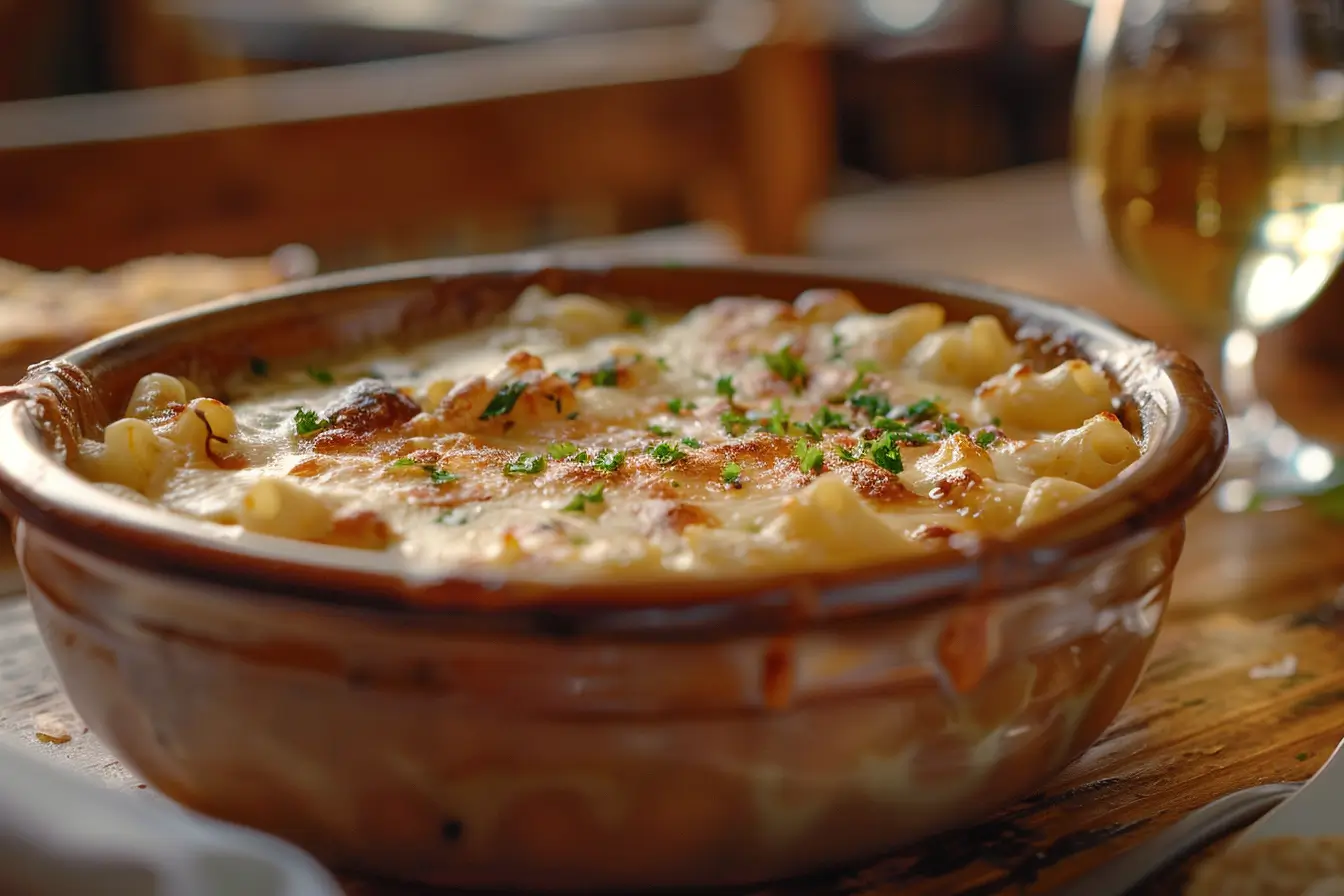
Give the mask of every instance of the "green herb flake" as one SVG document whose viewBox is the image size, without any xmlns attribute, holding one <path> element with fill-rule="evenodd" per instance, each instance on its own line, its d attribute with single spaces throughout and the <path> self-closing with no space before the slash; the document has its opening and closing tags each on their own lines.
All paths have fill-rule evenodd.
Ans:
<svg viewBox="0 0 1344 896">
<path fill-rule="evenodd" d="M 782 436 L 788 434 L 790 427 L 793 425 L 779 398 L 775 398 L 771 404 L 770 415 L 762 425 L 763 430 Z"/>
<path fill-rule="evenodd" d="M 569 420 L 573 420 L 577 419 L 579 415 L 579 411 L 574 411 L 568 414 L 567 414 L 565 419 Z"/>
<path fill-rule="evenodd" d="M 832 332 L 831 337 L 831 354 L 829 360 L 834 361 L 839 361 L 843 360 L 844 345 L 842 335 L 837 332 Z"/>
<path fill-rule="evenodd" d="M 997 427 L 1002 427 L 1002 422 L 1001 418 L 997 416 L 993 416 L 990 420 L 990 425 Z"/>
<path fill-rule="evenodd" d="M 930 419 L 940 414 L 939 398 L 924 398 L 909 405 L 900 416 L 911 420 L 920 421 Z"/>
<path fill-rule="evenodd" d="M 438 485 L 451 483 L 459 479 L 457 475 L 433 465 L 426 465 L 422 467 L 428 475 L 431 482 Z"/>
<path fill-rule="evenodd" d="M 415 460 L 409 457 L 403 457 L 395 460 L 390 463 L 389 466 L 394 467 L 406 467 L 413 466 L 417 463 Z"/>
<path fill-rule="evenodd" d="M 702 443 L 692 437 L 687 436 L 681 439 L 681 443 L 691 448 L 696 449 L 703 447 Z"/>
<path fill-rule="evenodd" d="M 439 515 L 435 521 L 440 524 L 452 526 L 458 526 L 465 525 L 469 519 L 468 514 L 460 508 L 455 508 Z"/>
<path fill-rule="evenodd" d="M 892 404 L 886 396 L 879 393 L 864 393 L 860 394 L 851 394 L 848 399 L 849 405 L 859 412 L 863 413 L 871 419 L 889 416 L 892 410 Z"/>
<path fill-rule="evenodd" d="M 1295 755 L 1296 761 L 1301 762 L 1306 761 L 1309 757 L 1309 753 L 1305 752 L 1301 752 Z"/>
<path fill-rule="evenodd" d="M 481 421 L 505 415 L 511 412 L 521 395 L 526 389 L 526 383 L 517 381 L 502 386 L 493 397 L 479 417 Z"/>
<path fill-rule="evenodd" d="M 721 478 L 724 483 L 731 485 L 740 485 L 741 469 L 740 464 L 730 461 L 723 466 L 721 473 Z"/>
<path fill-rule="evenodd" d="M 877 370 L 877 363 L 869 359 L 865 359 L 855 363 L 855 375 L 845 392 L 845 396 L 851 396 L 857 393 L 867 384 L 868 376 Z"/>
<path fill-rule="evenodd" d="M 306 370 L 309 377 L 320 384 L 327 385 L 332 385 L 335 381 L 334 375 L 329 371 L 310 366 Z"/>
<path fill-rule="evenodd" d="M 787 345 L 774 352 L 767 352 L 762 355 L 762 359 L 770 371 L 782 380 L 792 386 L 795 392 L 801 392 L 808 375 L 808 369 L 803 359 L 791 352 Z"/>
<path fill-rule="evenodd" d="M 823 431 L 821 426 L 813 420 L 796 426 L 800 429 L 806 436 L 814 441 L 820 441 L 823 436 Z"/>
<path fill-rule="evenodd" d="M 995 443 L 999 435 L 994 430 L 983 430 L 975 436 L 974 442 L 980 447 L 987 449 Z"/>
<path fill-rule="evenodd" d="M 894 434 L 895 440 L 900 443 L 914 445 L 926 445 L 934 441 L 933 437 L 928 433 L 912 430 L 904 420 L 895 420 L 885 417 L 877 417 L 872 422 L 874 427 L 887 433 Z"/>
<path fill-rule="evenodd" d="M 556 460 L 561 460 L 573 457 L 579 453 L 580 449 L 573 442 L 557 442 L 549 444 L 547 451 L 550 457 Z"/>
<path fill-rule="evenodd" d="M 600 482 L 588 491 L 580 491 L 563 507 L 563 511 L 572 512 L 584 512 L 589 505 L 604 503 L 604 496 L 605 482 Z"/>
<path fill-rule="evenodd" d="M 333 425 L 330 420 L 320 417 L 316 412 L 306 408 L 298 407 L 295 412 L 293 420 L 296 432 L 300 436 L 312 434 L 328 428 Z"/>
<path fill-rule="evenodd" d="M 638 309 L 631 309 L 626 316 L 626 325 L 633 328 L 642 329 L 646 327 L 650 321 L 650 315 L 645 311 Z"/>
<path fill-rule="evenodd" d="M 679 448 L 666 442 L 662 442 L 650 447 L 647 451 L 660 465 L 670 465 L 684 458 L 687 454 Z"/>
<path fill-rule="evenodd" d="M 960 433 L 964 434 L 969 432 L 968 428 L 949 417 L 945 417 L 942 423 L 943 427 L 945 433 L 951 435 Z"/>
<path fill-rule="evenodd" d="M 717 395 L 724 397 L 732 404 L 736 392 L 736 388 L 733 382 L 733 377 L 730 373 L 717 377 L 715 384 L 715 391 Z"/>
<path fill-rule="evenodd" d="M 823 463 L 824 457 L 822 449 L 805 438 L 800 438 L 795 445 L 794 454 L 798 459 L 801 471 L 806 474 L 812 474 L 820 470 Z"/>
<path fill-rule="evenodd" d="M 599 364 L 592 374 L 592 382 L 594 386 L 603 387 L 617 387 L 619 383 L 619 377 L 616 359 L 609 359 Z"/>
<path fill-rule="evenodd" d="M 543 455 L 523 453 L 505 466 L 504 472 L 509 475 L 535 475 L 540 473 L 545 469 L 546 459 Z"/>
<path fill-rule="evenodd" d="M 661 371 L 668 371 L 670 368 L 666 359 L 666 358 L 659 356 L 655 358 L 655 362 Z"/>
<path fill-rule="evenodd" d="M 672 429 L 656 424 L 649 424 L 647 430 L 654 435 L 664 438 L 674 437 L 675 433 Z"/>
<path fill-rule="evenodd" d="M 828 407 L 823 406 L 814 414 L 811 422 L 825 430 L 844 430 L 850 428 L 851 421 L 841 414 Z"/>
<path fill-rule="evenodd" d="M 267 377 L 269 373 L 269 364 L 265 359 L 258 357 L 252 357 L 249 362 L 249 367 L 253 375 L 257 377 Z"/>
<path fill-rule="evenodd" d="M 625 452 L 608 449 L 604 449 L 595 456 L 592 461 L 592 466 L 605 472 L 613 473 L 620 469 L 626 458 Z"/>
<path fill-rule="evenodd" d="M 719 421 L 728 436 L 741 436 L 752 423 L 750 418 L 738 412 L 732 411 L 725 411 L 720 416 Z"/>
<path fill-rule="evenodd" d="M 899 445 L 895 440 L 895 434 L 889 432 L 884 434 L 870 446 L 868 453 L 875 464 L 881 468 L 893 474 L 900 474 L 903 470 L 903 463 L 899 449 Z"/>
<path fill-rule="evenodd" d="M 868 451 L 870 443 L 860 438 L 853 449 L 842 446 L 838 448 L 838 454 L 842 460 L 852 463 L 862 461 L 866 455 Z"/>
<path fill-rule="evenodd" d="M 685 401 L 679 398 L 673 398 L 667 402 L 667 410 L 674 415 L 679 415 L 684 411 L 689 412 L 695 410 L 698 406 L 692 401 Z"/>
</svg>

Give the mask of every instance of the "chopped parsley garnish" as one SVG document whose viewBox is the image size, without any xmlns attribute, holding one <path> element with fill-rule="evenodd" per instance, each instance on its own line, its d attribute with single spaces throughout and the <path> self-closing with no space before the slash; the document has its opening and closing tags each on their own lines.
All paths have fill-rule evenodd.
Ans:
<svg viewBox="0 0 1344 896">
<path fill-rule="evenodd" d="M 813 416 L 811 423 L 824 430 L 831 429 L 843 430 L 850 428 L 850 421 L 839 413 L 823 405 Z"/>
<path fill-rule="evenodd" d="M 594 386 L 603 387 L 618 387 L 619 377 L 615 359 L 609 359 L 599 364 L 592 374 L 592 382 Z"/>
<path fill-rule="evenodd" d="M 293 419 L 297 435 L 307 435 L 321 431 L 331 426 L 331 421 L 321 417 L 314 411 L 299 406 L 296 411 Z"/>
<path fill-rule="evenodd" d="M 865 414 L 872 419 L 889 415 L 892 410 L 892 404 L 886 396 L 879 393 L 851 394 L 848 399 L 848 404 L 856 410 Z"/>
<path fill-rule="evenodd" d="M 1002 425 L 1002 421 L 1000 417 L 995 416 L 990 419 L 990 424 L 996 427 L 1000 427 Z"/>
<path fill-rule="evenodd" d="M 915 420 L 926 420 L 936 416 L 940 413 L 939 400 L 935 398 L 924 398 L 909 405 L 900 416 Z"/>
<path fill-rule="evenodd" d="M 630 327 L 642 329 L 648 325 L 650 318 L 648 313 L 639 309 L 632 309 L 627 313 L 626 320 L 626 325 Z"/>
<path fill-rule="evenodd" d="M 843 360 L 843 337 L 837 332 L 832 332 L 831 337 L 831 354 L 829 360 L 836 361 Z"/>
<path fill-rule="evenodd" d="M 406 467 L 415 465 L 416 461 L 409 457 L 403 457 L 395 460 L 390 463 L 390 466 L 395 467 Z"/>
<path fill-rule="evenodd" d="M 592 461 L 592 466 L 605 472 L 616 472 L 624 463 L 626 456 L 625 452 L 608 449 L 604 449 L 595 456 Z"/>
<path fill-rule="evenodd" d="M 603 503 L 604 499 L 603 494 L 605 487 L 605 482 L 600 482 L 587 492 L 582 491 L 578 492 L 562 509 L 571 512 L 584 512 L 589 505 Z"/>
<path fill-rule="evenodd" d="M 721 478 L 724 483 L 732 485 L 736 485 L 740 483 L 741 467 L 738 463 L 730 461 L 723 466 L 721 473 Z"/>
<path fill-rule="evenodd" d="M 440 514 L 436 519 L 436 522 L 444 525 L 459 526 L 466 524 L 468 521 L 468 515 L 462 508 L 456 508 Z"/>
<path fill-rule="evenodd" d="M 668 428 L 655 424 L 649 424 L 647 430 L 654 435 L 665 438 L 672 437 L 675 435 L 674 431 Z"/>
<path fill-rule="evenodd" d="M 547 452 L 551 458 L 558 460 L 570 458 L 580 453 L 580 449 L 573 442 L 559 442 L 552 443 L 547 447 Z"/>
<path fill-rule="evenodd" d="M 505 466 L 504 473 L 511 475 L 535 475 L 540 473 L 544 470 L 546 462 L 545 457 L 541 455 L 524 453 L 519 455 L 516 459 Z"/>
<path fill-rule="evenodd" d="M 975 436 L 975 443 L 982 448 L 987 448 L 994 444 L 998 437 L 998 433 L 992 430 L 984 430 Z"/>
<path fill-rule="evenodd" d="M 660 465 L 669 465 L 682 459 L 687 455 L 679 448 L 666 442 L 662 442 L 650 447 L 647 451 Z"/>
<path fill-rule="evenodd" d="M 795 392 L 800 392 L 805 384 L 808 374 L 808 369 L 803 359 L 791 352 L 787 345 L 774 352 L 767 352 L 762 355 L 762 359 L 771 372 L 793 387 Z"/>
<path fill-rule="evenodd" d="M 485 420 L 509 414 L 526 388 L 526 382 L 516 381 L 505 385 L 500 388 L 481 414 L 479 419 Z"/>
<path fill-rule="evenodd" d="M 965 433 L 969 432 L 968 428 L 962 425 L 949 417 L 945 417 L 942 423 L 945 433 L 950 434 Z"/>
<path fill-rule="evenodd" d="M 658 356 L 654 358 L 656 363 L 661 370 L 666 371 L 670 369 L 665 357 Z"/>
<path fill-rule="evenodd" d="M 876 371 L 877 367 L 877 363 L 869 359 L 865 359 L 855 363 L 855 376 L 846 390 L 845 394 L 848 396 L 855 394 L 866 385 L 869 374 Z"/>
<path fill-rule="evenodd" d="M 885 417 L 878 417 L 872 421 L 874 427 L 894 436 L 897 441 L 908 444 L 917 445 L 925 445 L 935 440 L 930 434 L 910 429 L 908 424 L 902 420 L 895 420 Z"/>
<path fill-rule="evenodd" d="M 681 443 L 691 448 L 696 449 L 703 447 L 701 442 L 689 436 L 681 438 Z"/>
<path fill-rule="evenodd" d="M 269 370 L 269 364 L 265 359 L 258 357 L 252 357 L 249 362 L 249 366 L 253 375 L 259 377 L 264 377 L 268 376 Z"/>
<path fill-rule="evenodd" d="M 806 474 L 817 472 L 822 466 L 824 457 L 822 449 L 804 438 L 800 438 L 795 445 L 794 454 L 798 459 L 800 469 Z"/>
<path fill-rule="evenodd" d="M 309 377 L 320 384 L 327 385 L 333 384 L 335 380 L 334 375 L 329 371 L 309 366 L 306 371 Z"/>
<path fill-rule="evenodd" d="M 853 450 L 842 446 L 838 448 L 838 453 L 842 460 L 849 462 L 857 462 L 863 460 L 867 453 L 870 443 L 863 439 L 859 439 Z"/>
<path fill-rule="evenodd" d="M 423 468 L 428 475 L 430 480 L 434 484 L 447 484 L 456 481 L 459 477 L 455 474 L 440 468 L 435 465 L 425 465 Z"/>
<path fill-rule="evenodd" d="M 787 435 L 792 422 L 783 407 L 781 400 L 777 398 L 772 401 L 770 415 L 762 425 L 763 429 L 777 435 Z"/>
<path fill-rule="evenodd" d="M 889 432 L 884 434 L 869 447 L 868 454 L 877 466 L 894 474 L 900 474 L 903 470 L 903 463 L 899 449 L 899 444 L 894 441 L 896 437 L 894 433 Z"/>
<path fill-rule="evenodd" d="M 731 403 L 733 402 L 736 390 L 733 381 L 733 377 L 730 373 L 717 377 L 715 384 L 715 391 L 717 395 L 724 397 Z"/>
<path fill-rule="evenodd" d="M 672 398 L 667 403 L 667 410 L 674 415 L 679 415 L 684 411 L 694 411 L 698 406 L 692 401 L 685 401 L 679 398 Z"/>
<path fill-rule="evenodd" d="M 751 425 L 752 421 L 750 418 L 736 411 L 725 411 L 720 416 L 720 423 L 724 428 L 726 433 L 731 436 L 738 436 L 744 433 L 747 428 Z"/>
</svg>

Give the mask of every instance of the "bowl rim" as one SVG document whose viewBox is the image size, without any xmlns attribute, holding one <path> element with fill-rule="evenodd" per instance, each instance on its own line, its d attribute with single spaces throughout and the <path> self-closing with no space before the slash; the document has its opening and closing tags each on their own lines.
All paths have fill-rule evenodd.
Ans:
<svg viewBox="0 0 1344 896">
<path fill-rule="evenodd" d="M 340 272 L 243 293 L 132 325 L 77 347 L 51 362 L 35 365 L 18 385 L 0 389 L 0 501 L 9 500 L 18 520 L 92 555 L 175 579 L 231 586 L 268 597 L 384 615 L 409 616 L 427 624 L 497 625 L 512 616 L 527 629 L 572 634 L 584 631 L 670 633 L 740 624 L 755 627 L 925 609 L 933 602 L 985 601 L 1061 581 L 1095 566 L 1103 554 L 1176 524 L 1211 489 L 1228 450 L 1225 419 L 1212 389 L 1193 362 L 1087 310 L 1052 303 L 995 287 L 947 278 L 901 275 L 881 266 L 787 258 L 756 258 L 696 264 L 594 252 L 556 251 L 404 262 Z M 467 276 L 536 277 L 555 272 L 585 276 L 683 271 L 698 275 L 793 276 L 906 289 L 994 306 L 1017 321 L 1090 344 L 1084 355 L 1102 363 L 1114 376 L 1142 377 L 1153 391 L 1141 400 L 1161 406 L 1157 437 L 1150 439 L 1146 422 L 1143 455 L 1088 503 L 1047 524 L 1005 539 L 981 539 L 967 548 L 813 573 L 768 573 L 716 582 L 701 578 L 550 583 L 530 579 L 420 571 L 390 562 L 371 563 L 367 552 L 239 533 L 113 495 L 72 472 L 42 437 L 53 430 L 52 406 L 39 400 L 63 366 L 88 367 L 121 349 L 161 337 L 175 325 L 228 315 L 313 294 L 361 287 L 440 283 Z"/>
</svg>

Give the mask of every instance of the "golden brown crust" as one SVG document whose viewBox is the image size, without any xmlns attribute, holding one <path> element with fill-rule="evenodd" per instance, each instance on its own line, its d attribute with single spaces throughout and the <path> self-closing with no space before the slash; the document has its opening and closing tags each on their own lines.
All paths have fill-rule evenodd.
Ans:
<svg viewBox="0 0 1344 896">
<path fill-rule="evenodd" d="M 811 290 L 794 303 L 727 297 L 696 309 L 675 323 L 635 317 L 589 296 L 547 297 L 532 291 L 495 326 L 400 353 L 349 359 L 242 380 L 236 394 L 261 393 L 234 405 L 248 467 L 243 511 L 220 506 L 238 500 L 239 486 L 224 494 L 224 455 L 194 458 L 181 469 L 181 507 L 213 501 L 212 519 L 234 519 L 252 531 L 372 549 L 397 543 L 404 555 L 462 567 L 534 567 L 538 572 L 586 575 L 602 569 L 643 576 L 841 566 L 945 549 L 958 540 L 997 535 L 1057 515 L 1121 469 L 1129 456 L 1101 457 L 1117 444 L 1112 418 L 1098 416 L 1071 434 L 1017 430 L 1011 440 L 976 400 L 967 372 L 994 365 L 993 376 L 1008 376 L 1012 344 L 992 317 L 942 327 L 942 309 L 921 305 L 886 316 L 864 314 L 854 297 L 840 290 Z M 150 490 L 176 474 L 160 469 L 154 445 L 136 447 L 134 426 L 123 427 L 121 455 L 92 460 L 89 468 L 112 481 Z M 170 375 L 154 374 L 143 380 L 127 413 L 146 415 L 188 391 Z M 1069 368 L 1050 381 L 1029 381 L 1034 401 L 1051 400 L 1056 381 L 1073 388 L 1079 371 Z M 1076 477 L 1043 490 L 1027 487 L 1052 468 Z M 962 674 L 975 668 L 957 636 L 949 660 Z M 923 380 L 925 366 L 945 379 Z"/>
</svg>

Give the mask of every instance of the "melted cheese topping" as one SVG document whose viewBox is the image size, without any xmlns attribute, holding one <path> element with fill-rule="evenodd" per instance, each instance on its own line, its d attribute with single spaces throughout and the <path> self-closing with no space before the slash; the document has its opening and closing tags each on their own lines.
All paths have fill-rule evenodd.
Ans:
<svg viewBox="0 0 1344 896">
<path fill-rule="evenodd" d="M 1037 373 L 993 317 L 946 324 L 942 307 L 923 303 L 883 315 L 869 313 L 847 292 L 813 289 L 792 302 L 725 297 L 670 321 L 586 296 L 552 296 L 533 286 L 497 324 L 402 351 L 373 351 L 354 360 L 285 373 L 258 362 L 233 383 L 231 406 L 197 395 L 190 382 L 159 373 L 143 378 L 122 420 L 108 428 L 104 443 L 87 442 L 79 462 L 85 475 L 181 514 L 270 535 L 397 553 L 415 569 L 498 573 L 538 580 L 728 576 L 844 567 L 935 551 L 987 534 L 1002 537 L 1072 509 L 1139 457 L 1139 445 L 1110 412 L 1115 391 L 1104 373 L 1079 360 Z"/>
</svg>

